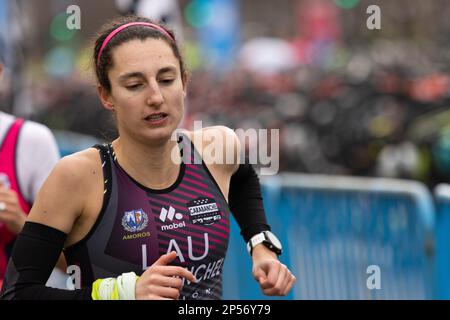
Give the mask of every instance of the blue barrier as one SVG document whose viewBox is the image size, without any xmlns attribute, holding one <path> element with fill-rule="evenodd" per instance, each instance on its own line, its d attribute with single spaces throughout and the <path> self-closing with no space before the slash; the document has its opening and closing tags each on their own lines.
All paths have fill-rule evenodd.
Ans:
<svg viewBox="0 0 450 320">
<path fill-rule="evenodd" d="M 436 187 L 434 191 L 436 203 L 436 246 L 435 269 L 435 284 L 436 292 L 435 299 L 450 299 L 450 185 L 446 184 L 441 184 Z"/>
<path fill-rule="evenodd" d="M 247 253 L 236 222 L 231 218 L 231 238 L 223 272 L 224 284 L 223 299 L 440 299 L 450 299 L 450 211 L 450 186 L 442 186 L 435 191 L 438 211 L 435 230 L 435 217 L 432 199 L 427 189 L 419 182 L 376 178 L 365 178 L 291 174 L 286 173 L 262 179 L 262 189 L 267 216 L 273 230 L 283 243 L 284 252 L 280 260 L 289 266 L 298 279 L 295 287 L 287 297 L 277 298 L 263 296 L 251 273 L 251 260 Z M 86 148 L 101 142 L 92 137 L 63 132 L 54 132 L 63 156 Z M 367 268 L 372 265 L 380 266 L 381 274 L 381 289 L 369 290 L 366 284 L 368 277 Z M 437 244 L 435 262 L 433 258 L 435 235 Z"/>
<path fill-rule="evenodd" d="M 280 236 L 285 250 L 280 259 L 288 265 L 297 277 L 297 283 L 291 294 L 283 299 L 432 299 L 434 295 L 433 273 L 434 211 L 431 195 L 425 187 L 418 182 L 377 178 L 335 177 L 315 175 L 283 174 L 262 180 L 264 201 L 268 219 L 275 233 Z M 224 268 L 224 299 L 266 299 L 251 275 L 251 262 L 241 238 L 237 237 L 238 227 L 234 221 L 229 249 Z M 380 268 L 381 289 L 368 289 L 367 283 L 369 276 L 366 269 L 373 264 Z"/>
<path fill-rule="evenodd" d="M 104 142 L 90 135 L 86 135 L 68 131 L 60 130 L 53 130 L 53 133 L 57 142 L 61 157 L 69 155 L 91 147 L 96 144 L 100 144 Z"/>
</svg>

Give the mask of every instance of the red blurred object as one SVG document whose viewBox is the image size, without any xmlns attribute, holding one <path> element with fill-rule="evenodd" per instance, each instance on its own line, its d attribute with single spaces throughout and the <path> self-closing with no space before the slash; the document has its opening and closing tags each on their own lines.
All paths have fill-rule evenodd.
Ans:
<svg viewBox="0 0 450 320">
<path fill-rule="evenodd" d="M 338 17 L 339 13 L 337 8 L 331 1 L 325 0 L 312 0 L 300 3 L 297 10 L 298 24 L 297 28 L 300 36 L 308 39 L 326 41 L 338 41 L 341 37 L 341 26 Z"/>
<path fill-rule="evenodd" d="M 429 102 L 437 100 L 444 97 L 449 91 L 450 87 L 450 81 L 447 75 L 439 74 L 432 74 L 422 78 L 411 81 L 409 87 L 409 92 L 410 96 L 417 100 L 425 102 Z"/>
<path fill-rule="evenodd" d="M 331 1 L 325 0 L 300 1 L 296 10 L 297 22 L 297 35 L 293 42 L 297 62 L 303 64 L 309 64 L 313 62 L 321 52 L 323 44 L 330 44 L 339 43 L 342 37 L 342 28 L 337 7 Z"/>
</svg>

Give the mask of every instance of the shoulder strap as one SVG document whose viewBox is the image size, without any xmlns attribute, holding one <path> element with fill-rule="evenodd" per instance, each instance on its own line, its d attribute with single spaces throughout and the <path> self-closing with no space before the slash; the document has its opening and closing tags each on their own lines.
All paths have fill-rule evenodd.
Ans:
<svg viewBox="0 0 450 320">
<path fill-rule="evenodd" d="M 108 144 L 104 143 L 106 144 L 97 144 L 92 147 L 95 148 L 99 151 L 101 159 L 101 162 L 104 180 L 104 194 L 105 194 L 102 208 L 106 208 L 107 203 L 109 200 L 109 196 L 111 192 L 112 187 L 112 183 L 111 174 L 112 176 L 111 167 L 111 157 L 110 150 Z"/>
</svg>

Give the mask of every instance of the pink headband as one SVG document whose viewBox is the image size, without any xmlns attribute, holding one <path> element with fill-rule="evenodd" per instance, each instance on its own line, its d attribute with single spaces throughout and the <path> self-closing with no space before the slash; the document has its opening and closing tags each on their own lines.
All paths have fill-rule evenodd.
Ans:
<svg viewBox="0 0 450 320">
<path fill-rule="evenodd" d="M 107 36 L 103 42 L 100 50 L 98 56 L 97 64 L 101 63 L 100 62 L 100 59 L 105 48 L 111 39 L 120 32 L 126 28 L 133 26 L 139 25 L 142 26 L 147 26 L 151 28 L 155 29 L 159 31 L 168 37 L 174 42 L 175 42 L 174 38 L 163 28 L 155 24 L 146 22 L 133 22 L 122 25 L 114 30 Z"/>
</svg>

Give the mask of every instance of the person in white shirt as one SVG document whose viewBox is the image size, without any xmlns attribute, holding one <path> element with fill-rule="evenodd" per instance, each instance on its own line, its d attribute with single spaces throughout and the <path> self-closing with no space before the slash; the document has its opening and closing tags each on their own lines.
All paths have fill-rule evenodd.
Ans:
<svg viewBox="0 0 450 320">
<path fill-rule="evenodd" d="M 25 222 L 28 213 L 41 186 L 60 157 L 59 151 L 55 138 L 49 128 L 38 123 L 17 118 L 4 112 L 0 112 L 0 286 L 4 276 L 7 260 L 11 251 L 16 236 L 21 230 Z M 63 271 L 65 267 L 64 260 L 60 259 L 58 266 L 54 271 L 47 285 L 54 287 L 64 287 L 67 276 Z M 0 52 L 0 80 L 4 69 L 4 64 L 2 52 Z"/>
</svg>

